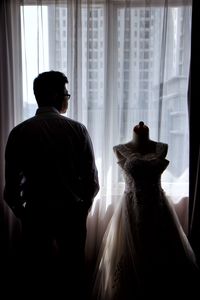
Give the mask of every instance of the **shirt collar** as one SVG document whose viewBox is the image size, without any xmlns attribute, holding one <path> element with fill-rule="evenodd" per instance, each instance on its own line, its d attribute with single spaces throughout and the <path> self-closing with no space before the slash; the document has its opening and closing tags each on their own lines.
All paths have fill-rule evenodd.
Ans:
<svg viewBox="0 0 200 300">
<path fill-rule="evenodd" d="M 60 114 L 58 110 L 54 107 L 50 106 L 46 106 L 44 107 L 39 107 L 36 111 L 36 115 L 42 114 L 45 113 L 53 113 Z"/>
</svg>

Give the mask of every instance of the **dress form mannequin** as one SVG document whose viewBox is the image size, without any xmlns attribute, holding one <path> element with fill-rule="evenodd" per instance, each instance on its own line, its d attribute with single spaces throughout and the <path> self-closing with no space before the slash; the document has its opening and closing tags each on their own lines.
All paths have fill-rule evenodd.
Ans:
<svg viewBox="0 0 200 300">
<path fill-rule="evenodd" d="M 143 155 L 150 153 L 155 153 L 157 148 L 158 142 L 151 140 L 149 136 L 149 129 L 147 125 L 145 125 L 143 121 L 140 121 L 139 124 L 134 126 L 133 131 L 133 135 L 132 140 L 131 140 L 123 145 L 124 146 L 130 151 L 133 153 L 139 153 Z M 162 148 L 162 152 L 161 154 L 163 158 L 167 155 L 168 148 L 167 144 L 162 143 L 163 147 Z M 118 159 L 122 159 L 123 158 L 122 153 L 118 151 L 118 146 L 114 146 L 113 149 Z"/>
</svg>

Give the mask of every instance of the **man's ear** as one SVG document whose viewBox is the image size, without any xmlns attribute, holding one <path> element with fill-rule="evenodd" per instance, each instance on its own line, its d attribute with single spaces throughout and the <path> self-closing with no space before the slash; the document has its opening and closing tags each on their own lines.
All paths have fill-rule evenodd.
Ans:
<svg viewBox="0 0 200 300">
<path fill-rule="evenodd" d="M 61 113 L 63 114 L 66 113 L 66 112 L 68 108 L 68 102 L 65 98 L 62 102 L 62 106 L 60 112 Z"/>
<path fill-rule="evenodd" d="M 61 97 L 60 96 L 58 92 L 53 92 L 52 95 L 52 100 L 56 101 L 57 100 Z"/>
</svg>

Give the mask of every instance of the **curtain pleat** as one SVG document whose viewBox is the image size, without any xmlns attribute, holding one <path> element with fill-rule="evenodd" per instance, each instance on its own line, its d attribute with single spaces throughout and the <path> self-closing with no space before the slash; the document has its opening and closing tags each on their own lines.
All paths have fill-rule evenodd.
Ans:
<svg viewBox="0 0 200 300">
<path fill-rule="evenodd" d="M 199 120 L 198 96 L 199 94 L 199 85 L 198 74 L 200 66 L 200 57 L 199 59 L 200 48 L 198 36 L 198 29 L 200 14 L 200 5 L 199 1 L 193 0 L 192 21 L 192 29 L 191 50 L 190 79 L 188 93 L 189 115 L 190 133 L 190 137 L 189 141 L 190 145 L 190 172 L 189 183 L 190 181 L 189 196 L 190 201 L 189 208 L 189 238 L 197 257 L 198 262 L 200 263 L 200 173 L 200 135 L 198 134 Z"/>
<path fill-rule="evenodd" d="M 20 8 L 19 1 L 3 1 L 0 2 L 0 81 L 0 245 L 1 243 L 0 252 L 3 253 L 1 257 L 1 262 L 5 262 L 7 257 L 9 257 L 15 251 L 16 245 L 20 236 L 20 224 L 6 204 L 3 201 L 4 177 L 4 157 L 5 147 L 10 130 L 22 120 L 23 103 L 22 92 L 22 77 L 21 54 L 21 37 L 20 14 Z"/>
</svg>

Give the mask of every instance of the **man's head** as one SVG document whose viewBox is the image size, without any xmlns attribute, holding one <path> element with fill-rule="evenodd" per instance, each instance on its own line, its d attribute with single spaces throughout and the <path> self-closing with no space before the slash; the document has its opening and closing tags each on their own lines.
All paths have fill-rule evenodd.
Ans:
<svg viewBox="0 0 200 300">
<path fill-rule="evenodd" d="M 70 96 L 67 91 L 65 86 L 68 82 L 68 80 L 66 76 L 62 73 L 58 71 L 48 71 L 40 74 L 34 79 L 33 86 L 34 93 L 37 103 L 39 107 L 50 106 L 52 106 L 56 108 L 59 112 L 64 113 L 65 113 L 68 107 L 68 101 L 70 97 Z"/>
</svg>

